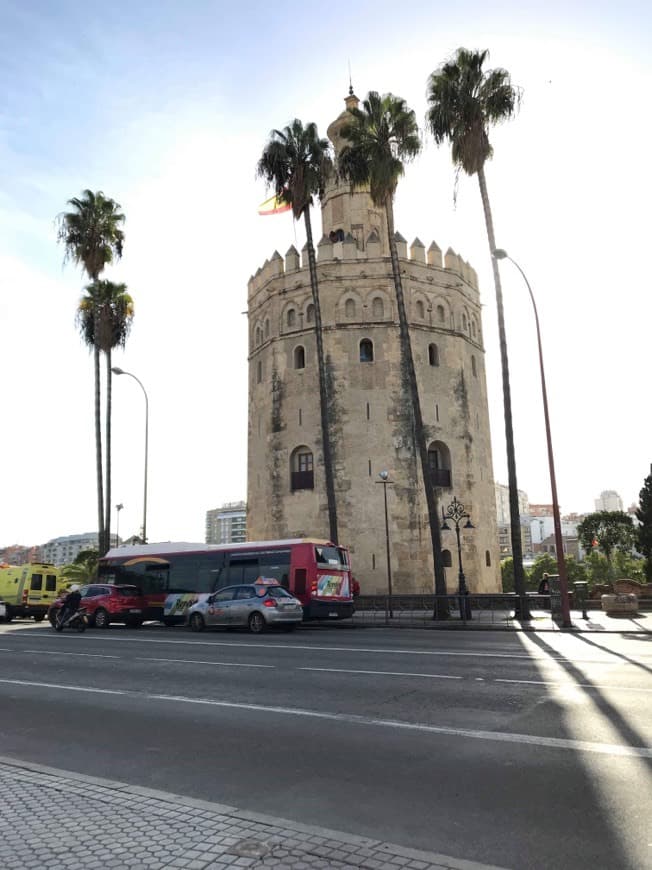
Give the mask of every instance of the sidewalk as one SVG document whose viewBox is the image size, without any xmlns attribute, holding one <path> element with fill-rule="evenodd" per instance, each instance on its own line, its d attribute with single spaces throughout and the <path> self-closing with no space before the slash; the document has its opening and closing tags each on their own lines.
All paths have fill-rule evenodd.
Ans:
<svg viewBox="0 0 652 870">
<path fill-rule="evenodd" d="M 450 619 L 445 621 L 433 621 L 431 611 L 400 610 L 395 608 L 392 618 L 387 619 L 383 610 L 361 610 L 355 612 L 352 619 L 338 623 L 322 623 L 335 626 L 366 627 L 426 628 L 444 630 L 471 630 L 561 632 L 567 633 L 578 632 L 616 633 L 623 634 L 652 634 L 652 611 L 642 611 L 637 614 L 609 615 L 598 609 L 587 611 L 587 619 L 583 618 L 580 611 L 571 611 L 571 628 L 563 629 L 553 620 L 549 611 L 532 610 L 532 621 L 523 622 L 513 619 L 513 611 L 473 609 L 471 621 L 460 620 L 458 612 L 453 612 Z"/>
<path fill-rule="evenodd" d="M 2 806 L 3 832 L 0 842 L 0 866 L 5 870 L 54 870 L 84 868 L 118 870 L 159 870 L 163 868 L 186 868 L 190 870 L 223 870 L 227 868 L 290 868 L 300 870 L 367 868 L 371 870 L 501 870 L 495 867 L 408 848 L 332 830 L 305 825 L 190 798 L 0 757 L 0 802 Z"/>
</svg>

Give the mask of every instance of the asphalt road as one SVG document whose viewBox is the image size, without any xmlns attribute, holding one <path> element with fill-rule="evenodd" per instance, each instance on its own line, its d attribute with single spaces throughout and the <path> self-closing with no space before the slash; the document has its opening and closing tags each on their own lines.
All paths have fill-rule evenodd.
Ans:
<svg viewBox="0 0 652 870">
<path fill-rule="evenodd" d="M 579 635 L 328 628 L 303 628 L 292 635 L 207 632 L 201 635 L 154 627 L 56 634 L 47 626 L 16 623 L 0 626 L 0 755 L 117 779 L 508 868 L 640 868 L 652 866 L 652 646 L 648 635 Z"/>
</svg>

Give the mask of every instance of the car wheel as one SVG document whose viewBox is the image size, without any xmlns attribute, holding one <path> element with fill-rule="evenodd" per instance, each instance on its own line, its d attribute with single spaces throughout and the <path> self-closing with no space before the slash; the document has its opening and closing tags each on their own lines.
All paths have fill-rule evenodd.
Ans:
<svg viewBox="0 0 652 870">
<path fill-rule="evenodd" d="M 96 628 L 104 629 L 108 628 L 110 621 L 108 612 L 104 608 L 99 608 L 95 611 L 94 618 L 94 624 Z"/>
<path fill-rule="evenodd" d="M 50 623 L 52 627 L 56 627 L 56 615 L 54 614 L 49 614 L 48 617 Z"/>
<path fill-rule="evenodd" d="M 189 623 L 191 630 L 195 632 L 199 632 L 203 631 L 205 627 L 205 623 L 203 618 L 200 613 L 193 613 L 190 618 Z"/>
<path fill-rule="evenodd" d="M 9 623 L 12 621 L 13 615 L 9 607 L 7 607 L 5 617 L 5 622 Z"/>
<path fill-rule="evenodd" d="M 259 611 L 254 611 L 249 617 L 248 622 L 249 630 L 253 633 L 261 633 L 265 631 L 266 627 L 266 622 L 264 617 Z"/>
<path fill-rule="evenodd" d="M 80 617 L 79 623 L 78 621 L 77 628 L 78 632 L 83 633 L 86 629 L 86 624 L 84 619 Z"/>
<path fill-rule="evenodd" d="M 45 614 L 37 614 L 33 616 L 34 621 L 37 622 L 41 622 L 45 618 Z"/>
</svg>

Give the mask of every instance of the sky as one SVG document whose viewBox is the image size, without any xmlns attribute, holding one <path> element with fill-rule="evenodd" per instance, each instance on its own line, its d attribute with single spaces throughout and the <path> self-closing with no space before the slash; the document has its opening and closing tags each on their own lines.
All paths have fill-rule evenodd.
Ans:
<svg viewBox="0 0 652 870">
<path fill-rule="evenodd" d="M 104 275 L 127 284 L 137 311 L 125 350 L 114 353 L 114 364 L 139 377 L 149 398 L 149 483 L 147 527 L 149 540 L 204 540 L 205 510 L 246 498 L 247 384 L 247 280 L 273 252 L 304 245 L 303 230 L 288 214 L 259 218 L 256 208 L 268 195 L 254 168 L 270 131 L 296 118 L 317 123 L 321 133 L 343 109 L 350 75 L 359 98 L 371 90 L 401 95 L 424 125 L 427 77 L 460 46 L 490 50 L 489 67 L 506 67 L 523 95 L 518 117 L 490 133 L 495 155 L 485 168 L 498 243 L 520 264 L 530 281 L 539 309 L 561 513 L 591 511 L 602 489 L 615 489 L 627 506 L 636 501 L 652 461 L 652 417 L 647 368 L 652 302 L 648 261 L 652 176 L 648 154 L 652 133 L 652 9 L 645 2 L 427 2 L 371 0 L 322 4 L 156 0 L 100 2 L 93 0 L 0 0 L 0 493 L 0 546 L 41 544 L 54 537 L 97 528 L 92 358 L 79 337 L 74 315 L 85 281 L 57 244 L 55 218 L 85 188 L 100 190 L 120 203 L 126 216 L 124 257 Z M 407 167 L 395 201 L 396 226 L 405 238 L 456 250 L 475 267 L 480 279 L 495 480 L 507 483 L 500 361 L 492 275 L 477 178 L 456 177 L 449 150 L 426 136 L 422 155 Z M 551 503 L 534 319 L 527 289 L 515 268 L 507 261 L 501 264 L 510 367 L 518 484 L 534 503 Z M 144 396 L 133 378 L 113 379 L 113 504 L 123 503 L 119 531 L 122 537 L 140 532 L 143 508 Z"/>
</svg>

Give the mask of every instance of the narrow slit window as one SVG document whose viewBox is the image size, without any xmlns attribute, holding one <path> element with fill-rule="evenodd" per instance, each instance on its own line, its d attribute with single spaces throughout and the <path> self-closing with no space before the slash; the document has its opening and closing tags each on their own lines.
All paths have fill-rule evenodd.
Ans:
<svg viewBox="0 0 652 870">
<path fill-rule="evenodd" d="M 360 362 L 373 362 L 374 358 L 374 350 L 372 341 L 368 339 L 362 339 L 359 346 L 359 356 Z"/>
</svg>

